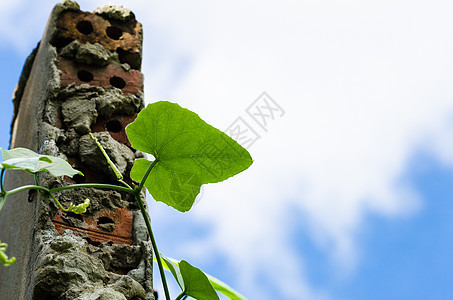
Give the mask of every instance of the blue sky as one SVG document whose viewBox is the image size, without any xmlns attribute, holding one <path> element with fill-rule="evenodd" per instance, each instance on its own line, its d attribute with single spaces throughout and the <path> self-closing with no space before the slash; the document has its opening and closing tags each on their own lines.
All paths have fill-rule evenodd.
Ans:
<svg viewBox="0 0 453 300">
<path fill-rule="evenodd" d="M 200 200 L 189 213 L 180 214 L 160 203 L 149 202 L 154 226 L 161 251 L 169 256 L 184 259 L 229 283 L 251 299 L 326 299 L 330 300 L 389 299 L 449 299 L 453 297 L 453 288 L 448 281 L 453 274 L 452 242 L 453 220 L 453 23 L 450 15 L 453 5 L 448 1 L 303 1 L 192 1 L 188 2 L 123 0 L 112 2 L 132 9 L 144 27 L 143 72 L 145 76 L 145 97 L 147 101 L 171 100 L 196 112 L 209 123 L 225 130 L 240 116 L 261 136 L 249 149 L 255 162 L 249 170 L 223 183 L 205 186 Z M 57 1 L 16 0 L 0 3 L 0 64 L 1 121 L 4 129 L 0 134 L 0 147 L 8 147 L 10 121 L 12 113 L 11 96 L 26 57 L 41 38 L 48 15 Z M 263 131 L 245 111 L 264 90 L 286 113 L 274 118 Z M 97 1 L 79 1 L 82 10 L 91 11 L 107 2 Z"/>
</svg>

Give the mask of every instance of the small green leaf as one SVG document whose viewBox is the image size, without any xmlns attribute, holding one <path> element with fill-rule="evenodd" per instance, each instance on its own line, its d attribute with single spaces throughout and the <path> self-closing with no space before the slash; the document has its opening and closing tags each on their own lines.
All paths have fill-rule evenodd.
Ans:
<svg viewBox="0 0 453 300">
<path fill-rule="evenodd" d="M 182 260 L 179 264 L 181 274 L 183 278 L 185 287 L 185 294 L 196 299 L 205 300 L 216 299 L 220 299 L 208 279 L 206 275 L 199 269 L 190 265 L 186 260 Z"/>
<path fill-rule="evenodd" d="M 223 294 L 232 300 L 247 300 L 247 298 L 235 290 L 225 283 L 211 275 L 207 274 L 203 272 L 207 278 L 214 289 L 215 290 Z M 182 290 L 184 290 L 185 285 L 180 269 L 180 263 L 178 260 L 168 257 L 166 257 L 160 253 L 161 260 L 164 268 L 170 271 L 178 283 Z"/>
<path fill-rule="evenodd" d="M 160 101 L 149 105 L 139 113 L 135 121 L 127 126 L 126 130 L 129 140 L 134 148 L 153 155 L 157 162 L 146 181 L 145 186 L 156 201 L 161 201 L 180 211 L 188 211 L 193 204 L 202 184 L 220 182 L 248 168 L 253 162 L 249 152 L 227 135 L 203 121 L 198 115 L 174 103 Z M 143 160 L 137 160 L 132 169 L 132 177 L 136 180 L 141 181 L 147 168 L 151 163 Z"/>
<path fill-rule="evenodd" d="M 4 161 L 1 163 L 2 169 L 16 169 L 25 171 L 33 174 L 47 171 L 56 176 L 67 176 L 72 177 L 77 174 L 83 175 L 80 171 L 73 169 L 69 163 L 63 159 L 56 157 L 44 155 L 40 155 L 26 148 L 17 148 L 10 150 L 6 150 L 0 148 L 1 149 Z"/>
<path fill-rule="evenodd" d="M 90 200 L 87 197 L 83 203 L 75 206 L 71 203 L 67 211 L 69 211 L 73 212 L 77 214 L 81 214 L 86 212 L 87 208 L 90 204 Z"/>
<path fill-rule="evenodd" d="M 6 243 L 1 243 L 1 240 L 0 242 L 0 263 L 4 265 L 5 266 L 9 266 L 13 264 L 16 260 L 16 258 L 14 257 L 8 258 L 8 257 L 5 252 L 8 246 Z"/>
</svg>

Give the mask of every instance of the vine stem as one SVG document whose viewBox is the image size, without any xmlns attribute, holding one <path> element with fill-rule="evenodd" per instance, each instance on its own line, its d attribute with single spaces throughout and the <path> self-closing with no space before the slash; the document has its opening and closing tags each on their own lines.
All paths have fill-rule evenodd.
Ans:
<svg viewBox="0 0 453 300">
<path fill-rule="evenodd" d="M 44 192 L 49 193 L 50 191 L 50 190 L 44 187 L 36 185 L 24 185 L 26 186 L 22 186 L 9 191 L 5 191 L 5 194 L 9 196 L 10 195 L 12 195 L 22 191 L 33 189 L 44 191 Z"/>
<path fill-rule="evenodd" d="M 0 183 L 1 193 L 4 194 L 5 192 L 4 186 L 3 185 L 3 181 L 5 170 L 6 169 L 1 169 L 0 178 Z"/>
<path fill-rule="evenodd" d="M 157 244 L 154 237 L 151 226 L 150 219 L 147 213 L 142 200 L 140 194 L 149 175 L 151 171 L 157 162 L 159 160 L 155 159 L 151 164 L 146 171 L 139 185 L 135 191 L 135 198 L 139 205 L 142 214 L 146 224 L 151 241 L 153 247 L 157 262 L 161 279 L 163 286 L 166 300 L 170 300 L 170 296 L 166 279 L 159 251 L 158 252 Z"/>
<path fill-rule="evenodd" d="M 140 192 L 143 188 L 144 185 L 151 171 L 155 165 L 158 161 L 159 160 L 155 159 L 148 168 L 145 173 L 144 176 L 137 189 Z"/>
<path fill-rule="evenodd" d="M 155 165 L 158 161 L 156 158 L 147 169 L 139 185 L 136 189 L 132 189 L 127 183 L 123 181 L 123 177 L 121 173 L 113 162 L 108 155 L 96 137 L 91 133 L 90 134 L 91 138 L 94 140 L 98 147 L 101 151 L 110 166 L 114 172 L 119 182 L 126 186 L 126 190 L 125 188 L 120 189 L 134 194 L 136 200 L 140 208 L 143 218 L 144 218 L 151 241 L 158 265 L 161 278 L 164 289 L 166 300 L 170 300 L 170 296 L 160 256 L 154 236 L 152 230 L 150 222 L 150 218 L 147 213 L 143 202 L 141 198 L 141 192 L 148 177 L 151 171 Z M 91 185 L 90 187 L 96 187 Z M 119 189 L 117 186 L 115 189 Z"/>
<path fill-rule="evenodd" d="M 43 191 L 47 193 L 53 193 L 65 190 L 80 188 L 92 188 L 113 189 L 118 190 L 126 192 L 133 194 L 135 193 L 135 189 L 115 185 L 107 184 L 74 184 L 76 185 L 63 186 L 51 189 L 48 189 L 44 187 L 37 185 L 26 185 L 9 191 L 5 191 L 5 194 L 9 196 L 25 190 L 34 189 Z"/>
<path fill-rule="evenodd" d="M 140 196 L 140 192 L 139 192 L 135 194 L 136 201 L 138 202 L 140 209 L 145 221 L 154 251 L 156 258 L 163 286 L 166 299 L 166 300 L 170 300 L 170 295 L 169 293 L 163 266 L 161 260 L 160 254 L 157 247 L 157 244 L 154 237 L 151 226 L 150 221 L 150 220 L 147 214 L 142 200 Z"/>
<path fill-rule="evenodd" d="M 48 190 L 52 193 L 69 189 L 80 188 L 96 188 L 109 189 L 113 189 L 130 193 L 135 193 L 134 189 L 133 189 L 129 187 L 125 187 L 116 185 L 108 184 L 95 184 L 87 183 L 85 184 L 77 184 L 65 186 L 63 186 L 55 188 Z"/>
<path fill-rule="evenodd" d="M 1 210 L 6 201 L 6 192 L 3 185 L 3 179 L 5 171 L 5 169 L 2 169 L 0 175 L 0 193 L 1 197 L 0 202 L 0 210 Z"/>
<path fill-rule="evenodd" d="M 64 208 L 61 204 L 55 197 L 55 195 L 54 197 L 51 193 L 49 194 L 51 198 L 55 201 L 62 210 L 66 212 L 70 210 L 68 209 Z"/>
<path fill-rule="evenodd" d="M 35 185 L 39 186 L 39 182 L 37 173 L 32 174 L 34 175 L 34 177 Z"/>
</svg>

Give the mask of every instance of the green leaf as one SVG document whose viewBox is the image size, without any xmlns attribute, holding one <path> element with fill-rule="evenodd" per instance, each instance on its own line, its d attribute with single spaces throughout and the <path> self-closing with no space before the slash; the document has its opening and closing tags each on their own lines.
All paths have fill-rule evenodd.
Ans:
<svg viewBox="0 0 453 300">
<path fill-rule="evenodd" d="M 247 298 L 235 290 L 225 283 L 218 279 L 208 274 L 206 274 L 207 277 L 209 281 L 215 290 L 223 294 L 229 298 L 229 299 L 236 300 L 247 300 Z"/>
<path fill-rule="evenodd" d="M 196 299 L 208 300 L 213 299 L 220 299 L 210 283 L 206 275 L 199 269 L 190 265 L 186 260 L 182 260 L 179 264 L 181 274 L 183 278 L 185 287 L 185 294 Z"/>
<path fill-rule="evenodd" d="M 86 212 L 87 208 L 90 204 L 90 201 L 87 197 L 83 203 L 77 205 L 73 205 L 72 202 L 67 210 L 73 212 L 77 214 L 81 214 Z"/>
<path fill-rule="evenodd" d="M 188 211 L 192 206 L 196 196 L 199 192 L 202 184 L 219 182 L 237 174 L 248 168 L 253 162 L 249 152 L 227 135 L 203 121 L 198 115 L 174 103 L 160 101 L 149 105 L 139 113 L 135 121 L 126 127 L 126 131 L 132 146 L 136 149 L 152 154 L 157 162 L 146 181 L 145 186 L 156 201 L 161 201 L 180 211 Z M 143 160 L 137 160 L 132 169 L 131 176 L 136 180 L 141 181 L 146 171 L 151 162 Z"/>
<path fill-rule="evenodd" d="M 72 177 L 77 174 L 83 175 L 80 171 L 73 169 L 69 163 L 63 159 L 56 157 L 44 155 L 40 155 L 26 148 L 17 148 L 10 150 L 1 149 L 4 161 L 0 164 L 3 169 L 16 169 L 25 171 L 33 174 L 47 171 L 56 176 L 68 176 Z"/>
<path fill-rule="evenodd" d="M 161 259 L 162 264 L 163 262 L 163 267 L 170 271 L 176 280 L 182 291 L 183 289 L 184 291 L 184 281 L 181 274 L 178 261 L 174 259 L 166 257 L 161 254 L 160 253 Z"/>
<path fill-rule="evenodd" d="M 247 300 L 247 298 L 235 290 L 225 283 L 215 277 L 210 275 L 203 272 L 207 278 L 214 289 L 218 292 L 222 293 L 230 299 L 235 300 Z M 168 257 L 166 257 L 160 253 L 161 260 L 164 268 L 170 271 L 180 286 L 183 291 L 184 289 L 184 281 L 180 269 L 180 263 L 178 260 Z"/>
<path fill-rule="evenodd" d="M 161 201 L 181 211 L 188 211 L 193 204 L 195 198 L 198 194 L 200 190 L 201 184 L 198 177 L 193 174 L 187 174 L 175 172 L 166 169 L 161 164 L 156 164 L 153 170 L 148 177 L 145 185 L 150 192 L 154 199 Z M 131 171 L 131 177 L 135 180 L 140 181 L 143 177 L 146 171 L 152 162 L 145 159 L 137 159 Z"/>
<path fill-rule="evenodd" d="M 5 266 L 11 266 L 16 260 L 16 258 L 14 257 L 8 258 L 8 257 L 5 252 L 8 246 L 6 243 L 1 243 L 1 240 L 0 243 L 0 263 L 4 265 Z"/>
</svg>

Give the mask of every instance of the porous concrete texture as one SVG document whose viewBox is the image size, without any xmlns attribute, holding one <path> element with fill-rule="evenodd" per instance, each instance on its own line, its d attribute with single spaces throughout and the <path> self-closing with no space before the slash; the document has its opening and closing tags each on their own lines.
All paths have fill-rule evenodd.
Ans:
<svg viewBox="0 0 453 300">
<path fill-rule="evenodd" d="M 27 60 L 13 98 L 15 109 L 12 125 L 11 148 L 25 147 L 40 153 L 61 157 L 83 172 L 85 176 L 55 178 L 46 172 L 39 175 L 40 184 L 49 188 L 76 183 L 92 182 L 117 184 L 114 174 L 89 134 L 93 133 L 117 166 L 127 182 L 132 183 L 129 174 L 135 158 L 143 155 L 131 147 L 125 132 L 125 126 L 133 121 L 144 105 L 143 94 L 143 77 L 140 72 L 141 60 L 142 30 L 133 13 L 125 8 L 108 5 L 91 13 L 81 11 L 75 1 L 64 1 L 55 7 L 50 16 L 43 38 Z M 17 299 L 154 299 L 152 284 L 152 250 L 144 221 L 132 195 L 119 191 L 84 188 L 60 192 L 55 195 L 64 205 L 79 204 L 88 198 L 92 201 L 86 213 L 78 215 L 61 211 L 54 201 L 34 192 L 16 194 L 8 198 L 0 214 L 0 240 L 9 244 L 8 253 L 18 259 L 10 268 L 0 267 L 0 294 L 2 300 Z M 5 179 L 7 189 L 34 183 L 33 177 L 23 172 L 7 171 Z"/>
</svg>

